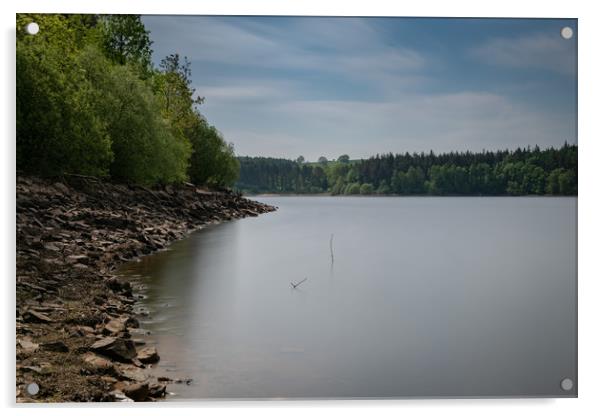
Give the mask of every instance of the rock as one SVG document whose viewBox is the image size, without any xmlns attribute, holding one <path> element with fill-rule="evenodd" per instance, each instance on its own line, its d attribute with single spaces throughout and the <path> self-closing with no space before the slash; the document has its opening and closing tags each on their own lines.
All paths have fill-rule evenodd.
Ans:
<svg viewBox="0 0 602 416">
<path fill-rule="evenodd" d="M 134 365 L 139 368 L 144 368 L 146 367 L 141 361 L 136 358 L 135 357 L 132 361 L 133 365 Z"/>
<path fill-rule="evenodd" d="M 150 397 L 157 398 L 162 398 L 165 396 L 166 392 L 166 385 L 164 384 L 154 383 L 149 386 L 149 390 L 148 394 Z"/>
<path fill-rule="evenodd" d="M 53 341 L 55 342 L 50 342 L 42 344 L 41 343 L 41 348 L 48 351 L 61 352 L 67 352 L 70 350 L 69 349 L 65 343 L 61 341 Z"/>
<path fill-rule="evenodd" d="M 117 383 L 118 380 L 114 377 L 110 376 L 101 376 L 100 379 L 106 383 L 111 384 Z"/>
<path fill-rule="evenodd" d="M 89 262 L 89 257 L 86 255 L 71 255 L 67 257 L 67 261 L 71 263 L 79 263 L 88 264 Z"/>
<path fill-rule="evenodd" d="M 19 344 L 23 351 L 24 352 L 29 354 L 34 352 L 38 350 L 39 344 L 31 342 L 32 341 L 25 339 L 23 339 L 18 341 Z"/>
<path fill-rule="evenodd" d="M 133 365 L 117 364 L 117 369 L 120 375 L 120 379 L 128 380 L 139 383 L 146 382 L 149 377 L 143 370 Z"/>
<path fill-rule="evenodd" d="M 174 383 L 178 384 L 182 384 L 191 385 L 193 381 L 193 380 L 189 378 L 187 379 L 178 379 L 174 380 Z"/>
<path fill-rule="evenodd" d="M 165 376 L 160 376 L 156 379 L 160 382 L 169 382 L 167 383 L 174 381 L 170 378 Z"/>
<path fill-rule="evenodd" d="M 120 361 L 128 362 L 137 357 L 136 350 L 134 343 L 130 340 L 126 340 L 121 338 L 109 337 L 101 339 L 93 344 L 90 348 L 93 351 Z"/>
<path fill-rule="evenodd" d="M 57 252 L 60 251 L 59 247 L 52 243 L 47 243 L 46 245 L 45 243 L 43 247 L 47 250 L 53 251 Z"/>
<path fill-rule="evenodd" d="M 113 363 L 109 360 L 103 357 L 97 355 L 93 353 L 86 353 L 83 357 L 84 362 L 95 370 L 98 371 L 105 372 L 114 368 Z"/>
<path fill-rule="evenodd" d="M 40 312 L 37 312 L 32 310 L 28 310 L 23 314 L 23 318 L 24 322 L 31 323 L 50 323 L 54 321 L 51 318 L 44 314 Z"/>
<path fill-rule="evenodd" d="M 140 351 L 138 351 L 137 359 L 141 362 L 146 364 L 150 363 L 154 363 L 158 362 L 160 358 L 157 351 L 155 347 L 151 346 L 150 346 L 142 348 Z"/>
<path fill-rule="evenodd" d="M 118 292 L 122 290 L 122 284 L 116 277 L 112 277 L 108 279 L 107 279 L 105 283 L 109 289 L 110 289 L 115 292 Z"/>
<path fill-rule="evenodd" d="M 123 393 L 128 397 L 135 401 L 144 401 L 148 397 L 149 391 L 149 387 L 148 383 L 135 383 L 137 384 L 132 384 L 125 387 Z"/>
<path fill-rule="evenodd" d="M 120 332 L 124 332 L 126 329 L 125 320 L 121 318 L 114 318 L 116 319 L 111 319 L 105 326 L 103 329 L 103 333 L 106 335 L 114 335 Z"/>
<path fill-rule="evenodd" d="M 57 190 L 63 194 L 68 194 L 69 192 L 69 188 L 68 190 L 67 186 L 60 182 L 56 182 L 54 185 L 54 186 Z"/>
<path fill-rule="evenodd" d="M 110 184 L 96 179 L 69 175 L 59 182 L 18 175 L 16 185 L 16 236 L 17 362 L 31 368 L 17 367 L 17 385 L 21 391 L 25 378 L 43 376 L 45 371 L 54 371 L 52 382 L 78 385 L 78 389 L 67 389 L 60 393 L 65 401 L 111 400 L 132 401 L 124 392 L 129 383 L 150 383 L 145 400 L 154 400 L 167 394 L 164 387 L 154 379 L 151 384 L 149 372 L 140 368 L 145 362 L 155 362 L 159 357 L 154 348 L 141 351 L 139 359 L 136 349 L 145 347 L 139 339 L 150 331 L 132 328 L 139 326 L 135 319 L 122 319 L 136 314 L 141 295 L 134 297 L 131 283 L 114 274 L 120 263 L 162 248 L 209 223 L 270 211 L 267 206 L 247 200 L 238 195 L 221 191 L 202 190 L 191 184 L 149 189 L 139 186 Z M 68 345 L 69 358 L 81 361 L 74 371 L 65 367 L 65 350 Z M 47 342 L 51 334 L 65 342 Z M 139 386 L 128 394 L 134 395 L 145 387 Z M 36 400 L 46 400 L 50 395 L 39 395 Z M 24 394 L 24 400 L 34 399 Z"/>
<path fill-rule="evenodd" d="M 24 366 L 19 368 L 25 372 L 29 371 L 30 372 L 34 372 L 38 374 L 42 374 L 43 372 L 41 368 L 42 367 L 34 366 Z"/>
</svg>

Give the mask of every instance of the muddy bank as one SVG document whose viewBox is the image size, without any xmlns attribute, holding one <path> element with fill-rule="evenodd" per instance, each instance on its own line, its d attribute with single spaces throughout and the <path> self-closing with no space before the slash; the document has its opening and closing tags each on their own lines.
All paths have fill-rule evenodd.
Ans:
<svg viewBox="0 0 602 416">
<path fill-rule="evenodd" d="M 111 184 L 84 177 L 68 177 L 59 182 L 29 177 L 18 177 L 16 187 L 16 264 L 16 373 L 17 401 L 144 401 L 160 399 L 169 389 L 169 383 L 180 380 L 155 379 L 149 370 L 160 358 L 160 353 L 135 337 L 141 330 L 133 310 L 136 296 L 128 282 L 120 281 L 114 274 L 115 269 L 122 263 L 161 249 L 204 225 L 274 211 L 273 207 L 226 192 L 213 192 L 189 185 L 169 186 L 157 188 Z M 39 392 L 32 396 L 26 392 L 30 382 L 39 385 Z"/>
</svg>

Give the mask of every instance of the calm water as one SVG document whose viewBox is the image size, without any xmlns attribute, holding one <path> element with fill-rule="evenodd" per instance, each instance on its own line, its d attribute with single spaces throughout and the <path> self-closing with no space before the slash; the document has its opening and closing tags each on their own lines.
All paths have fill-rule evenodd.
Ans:
<svg viewBox="0 0 602 416">
<path fill-rule="evenodd" d="M 576 378 L 576 198 L 438 198 L 266 197 L 257 199 L 278 206 L 278 212 L 208 227 L 165 251 L 126 266 L 123 270 L 147 296 L 141 306 L 151 313 L 142 324 L 154 334 L 148 341 L 157 343 L 162 358 L 157 371 L 173 378 L 193 378 L 192 385 L 171 385 L 177 399 L 212 398 L 347 397 L 494 395 L 553 396 L 576 395 L 576 388 L 566 393 L 559 387 L 563 377 Z M 330 263 L 330 235 L 334 233 L 334 263 Z M 289 282 L 309 279 L 294 290 Z"/>
</svg>

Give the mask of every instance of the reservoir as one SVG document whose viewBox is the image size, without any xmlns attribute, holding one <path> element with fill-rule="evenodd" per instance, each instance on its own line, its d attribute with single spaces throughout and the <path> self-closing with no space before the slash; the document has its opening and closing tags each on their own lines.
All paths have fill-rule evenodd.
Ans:
<svg viewBox="0 0 602 416">
<path fill-rule="evenodd" d="M 280 208 L 275 212 L 207 227 L 165 250 L 126 265 L 120 270 L 144 297 L 136 307 L 146 315 L 140 318 L 142 327 L 152 333 L 145 341 L 156 344 L 162 358 L 155 371 L 173 379 L 191 379 L 190 383 L 170 384 L 167 390 L 176 393 L 167 400 L 210 398 L 307 398 L 505 396 L 575 396 L 577 387 L 577 336 L 576 319 L 577 249 L 576 231 L 577 199 L 572 197 L 360 197 L 275 196 L 253 198 Z M 568 377 L 575 383 L 571 391 L 561 389 L 561 381 Z M 295 288 L 290 285 L 308 279 Z"/>
</svg>

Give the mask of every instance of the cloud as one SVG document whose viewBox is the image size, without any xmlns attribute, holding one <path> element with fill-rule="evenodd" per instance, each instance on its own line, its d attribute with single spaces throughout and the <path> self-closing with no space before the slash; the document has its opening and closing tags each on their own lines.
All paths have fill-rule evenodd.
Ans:
<svg viewBox="0 0 602 416">
<path fill-rule="evenodd" d="M 558 145 L 565 141 L 575 141 L 575 119 L 569 114 L 553 114 L 538 111 L 499 95 L 479 92 L 464 92 L 451 94 L 407 95 L 388 101 L 302 100 L 289 99 L 276 104 L 267 101 L 262 105 L 243 107 L 230 105 L 215 109 L 214 119 L 219 122 L 227 139 L 234 142 L 238 154 L 265 155 L 284 157 L 302 154 L 311 161 L 324 154 L 330 158 L 346 152 L 354 157 L 367 157 L 379 152 L 438 151 L 496 149 L 538 144 L 542 146 Z M 226 107 L 231 112 L 224 117 Z M 236 126 L 246 125 L 247 130 Z"/>
<path fill-rule="evenodd" d="M 557 34 L 543 33 L 538 33 L 525 36 L 510 38 L 497 38 L 491 39 L 474 48 L 470 52 L 473 56 L 489 64 L 515 68 L 540 69 L 570 75 L 576 74 L 576 53 L 574 39 L 568 40 L 561 38 L 559 31 Z"/>
<path fill-rule="evenodd" d="M 284 96 L 287 88 L 286 84 L 282 83 L 275 83 L 259 84 L 253 82 L 249 84 L 235 85 L 199 85 L 195 87 L 198 94 L 205 97 L 210 103 L 228 103 L 235 102 L 260 101 L 264 101 L 268 99 L 273 99 Z"/>
<path fill-rule="evenodd" d="M 303 71 L 341 75 L 353 78 L 375 79 L 381 74 L 396 75 L 402 73 L 414 72 L 425 67 L 426 59 L 417 51 L 407 48 L 385 46 L 378 38 L 378 33 L 363 19 L 342 19 L 332 18 L 294 19 L 285 27 L 258 23 L 248 19 L 193 16 L 186 17 L 164 16 L 148 16 L 143 19 L 152 29 L 153 33 L 161 33 L 160 56 L 176 51 L 197 62 L 233 66 L 248 69 L 252 68 Z"/>
<path fill-rule="evenodd" d="M 383 27 L 368 19 L 308 18 L 254 18 L 183 16 L 144 17 L 156 42 L 159 56 L 176 51 L 192 59 L 195 88 L 207 100 L 199 109 L 234 144 L 238 155 L 267 155 L 292 158 L 301 154 L 311 161 L 322 155 L 332 158 L 346 152 L 353 157 L 367 157 L 378 152 L 405 152 L 497 149 L 538 144 L 544 147 L 575 141 L 575 114 L 563 106 L 550 106 L 544 97 L 547 91 L 568 94 L 558 86 L 558 77 L 541 77 L 543 67 L 547 73 L 571 74 L 574 45 L 559 36 L 538 33 L 507 38 L 475 39 L 465 44 L 454 42 L 457 53 L 444 55 L 438 48 L 413 49 L 397 35 L 387 37 Z M 473 83 L 463 75 L 452 73 L 460 65 L 473 65 L 486 81 Z M 512 80 L 511 84 L 497 83 L 498 70 L 492 66 L 502 67 Z M 537 77 L 514 69 L 538 69 Z M 527 84 L 531 89 L 527 94 L 537 99 L 525 99 Z M 466 54 L 474 61 L 465 63 Z"/>
</svg>

